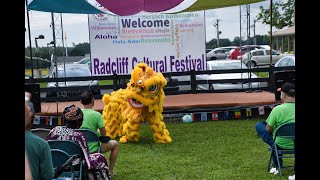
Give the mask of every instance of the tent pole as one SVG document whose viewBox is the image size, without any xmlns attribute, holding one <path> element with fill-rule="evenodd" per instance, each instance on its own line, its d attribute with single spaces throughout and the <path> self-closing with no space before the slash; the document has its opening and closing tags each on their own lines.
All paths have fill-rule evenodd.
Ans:
<svg viewBox="0 0 320 180">
<path fill-rule="evenodd" d="M 272 64 L 272 48 L 273 50 L 272 45 L 272 24 L 273 26 L 272 19 L 272 3 L 273 5 L 272 0 L 270 0 L 270 54 L 269 52 L 270 56 L 270 67 Z"/>
<path fill-rule="evenodd" d="M 27 5 L 27 0 L 24 2 L 26 2 L 27 18 L 28 29 L 29 43 L 30 56 L 31 66 L 31 80 L 32 84 L 34 80 L 33 77 L 34 79 L 33 67 L 33 63 L 32 50 L 31 37 L 30 26 L 29 11 L 27 6 L 28 4 Z"/>
<path fill-rule="evenodd" d="M 59 117 L 58 111 L 59 113 L 58 108 L 58 99 L 59 95 L 58 74 L 58 70 L 56 54 L 56 41 L 55 30 L 54 15 L 52 11 L 51 13 L 51 18 L 52 24 L 51 24 L 53 35 L 54 46 L 53 59 L 55 70 L 55 75 L 54 77 L 56 81 L 55 80 L 56 84 L 56 96 L 57 94 L 56 103 L 56 112 L 57 122 Z"/>
</svg>

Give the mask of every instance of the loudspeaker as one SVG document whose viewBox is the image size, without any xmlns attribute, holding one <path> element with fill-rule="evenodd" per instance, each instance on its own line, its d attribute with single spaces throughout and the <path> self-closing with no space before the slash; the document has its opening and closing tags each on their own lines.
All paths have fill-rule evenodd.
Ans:
<svg viewBox="0 0 320 180">
<path fill-rule="evenodd" d="M 33 102 L 35 113 L 40 112 L 41 112 L 41 108 L 40 93 L 40 85 L 38 84 L 25 84 L 25 91 L 31 93 L 32 96 L 31 99 L 32 104 Z"/>
<path fill-rule="evenodd" d="M 295 71 L 284 71 L 282 72 L 275 72 L 275 100 L 279 101 L 280 99 L 281 101 L 280 94 L 281 96 L 281 92 L 278 92 L 277 89 L 280 88 L 281 88 L 282 84 L 286 83 L 287 82 L 294 84 L 295 84 Z"/>
</svg>

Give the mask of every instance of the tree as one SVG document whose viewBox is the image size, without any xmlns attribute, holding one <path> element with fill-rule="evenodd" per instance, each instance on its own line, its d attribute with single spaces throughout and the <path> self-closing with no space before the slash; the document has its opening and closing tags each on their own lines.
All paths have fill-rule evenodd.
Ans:
<svg viewBox="0 0 320 180">
<path fill-rule="evenodd" d="M 90 54 L 90 44 L 85 42 L 86 43 L 80 43 L 74 46 L 74 48 L 69 52 L 69 56 L 85 56 L 85 54 Z"/>
<path fill-rule="evenodd" d="M 256 35 L 257 43 L 257 45 L 269 45 L 270 43 L 270 36 L 268 35 Z"/>
<path fill-rule="evenodd" d="M 287 2 L 276 2 L 272 4 L 272 26 L 278 29 L 282 29 L 282 28 L 287 26 L 290 27 L 294 25 L 294 6 L 295 0 L 287 0 Z M 257 20 L 262 20 L 262 23 L 270 25 L 270 9 L 264 9 L 261 5 L 260 7 L 260 12 L 257 16 Z"/>
<path fill-rule="evenodd" d="M 210 40 L 210 41 L 206 43 L 206 49 L 212 49 L 217 48 L 217 39 L 214 39 Z M 231 41 L 227 38 L 225 39 L 219 39 L 219 46 L 222 47 L 227 46 L 231 46 Z"/>
<path fill-rule="evenodd" d="M 240 46 L 240 37 L 236 36 L 238 37 L 235 37 L 231 44 L 233 45 L 231 46 Z"/>
</svg>

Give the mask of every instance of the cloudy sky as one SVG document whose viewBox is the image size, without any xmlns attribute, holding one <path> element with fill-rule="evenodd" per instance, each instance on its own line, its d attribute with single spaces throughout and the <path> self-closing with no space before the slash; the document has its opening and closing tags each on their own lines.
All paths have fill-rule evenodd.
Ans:
<svg viewBox="0 0 320 180">
<path fill-rule="evenodd" d="M 224 38 L 228 38 L 232 41 L 235 37 L 240 35 L 240 6 L 235 6 L 233 7 L 221 8 L 217 9 L 207 10 L 205 11 L 206 31 L 206 40 L 207 42 L 216 37 L 217 29 L 213 26 L 217 19 L 221 20 L 219 23 L 219 30 L 223 32 L 220 35 L 220 39 Z M 72 46 L 72 43 L 79 44 L 77 43 L 89 42 L 88 15 L 78 14 L 62 14 L 63 30 L 67 36 L 67 45 L 68 47 Z M 51 20 L 51 14 L 46 12 L 29 11 L 30 25 L 31 31 L 32 46 L 34 46 L 34 38 L 41 34 L 45 36 L 45 40 L 38 40 L 38 45 L 41 47 L 46 47 L 49 42 L 53 40 L 52 30 L 50 26 Z M 262 2 L 250 4 L 250 17 L 251 21 L 250 25 L 253 25 L 253 22 L 259 12 L 260 12 L 259 7 L 262 6 L 267 9 L 270 5 L 270 1 L 264 1 Z M 260 22 L 256 22 L 256 35 L 265 35 L 270 30 L 270 26 L 263 24 Z M 29 41 L 27 19 L 27 15 L 25 15 L 25 26 L 27 30 L 25 38 L 25 46 L 29 46 Z M 251 28 L 251 36 L 253 36 L 253 28 Z M 243 35 L 244 30 L 242 30 Z"/>
</svg>

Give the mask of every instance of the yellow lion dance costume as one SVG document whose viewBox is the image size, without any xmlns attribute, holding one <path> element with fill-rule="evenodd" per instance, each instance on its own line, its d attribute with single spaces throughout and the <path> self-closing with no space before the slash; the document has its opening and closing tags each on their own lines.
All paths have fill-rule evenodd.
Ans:
<svg viewBox="0 0 320 180">
<path fill-rule="evenodd" d="M 127 84 L 127 89 L 120 89 L 111 93 L 111 95 L 107 94 L 103 94 L 102 100 L 105 105 L 102 114 L 107 133 L 108 136 L 112 139 L 122 136 L 120 139 L 120 143 L 126 143 L 129 141 L 139 142 L 141 123 L 145 120 L 147 120 L 151 126 L 153 131 L 153 138 L 156 143 L 167 143 L 172 141 L 163 119 L 163 106 L 165 95 L 163 89 L 167 82 L 162 73 L 157 73 L 145 63 L 138 63 L 132 71 L 130 80 Z"/>
</svg>

